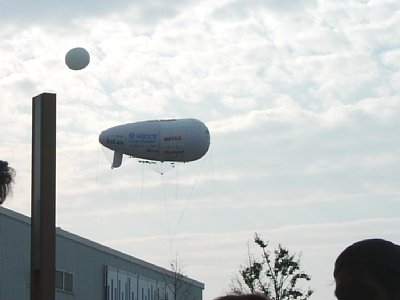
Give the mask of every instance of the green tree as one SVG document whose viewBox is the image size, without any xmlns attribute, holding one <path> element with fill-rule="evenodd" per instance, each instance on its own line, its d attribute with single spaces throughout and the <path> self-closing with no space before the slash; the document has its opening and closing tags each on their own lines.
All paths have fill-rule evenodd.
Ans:
<svg viewBox="0 0 400 300">
<path fill-rule="evenodd" d="M 249 292 L 254 294 L 259 293 L 266 295 L 271 300 L 306 300 L 313 294 L 313 290 L 309 288 L 305 290 L 297 285 L 303 281 L 311 281 L 311 276 L 300 270 L 301 256 L 296 254 L 291 254 L 288 249 L 279 244 L 278 248 L 271 253 L 268 247 L 268 243 L 261 239 L 259 235 L 256 233 L 253 241 L 261 248 L 261 259 L 256 259 L 248 250 L 249 258 L 248 265 L 240 268 L 239 275 L 232 282 L 231 289 L 233 293 L 238 294 L 248 293 Z"/>
</svg>

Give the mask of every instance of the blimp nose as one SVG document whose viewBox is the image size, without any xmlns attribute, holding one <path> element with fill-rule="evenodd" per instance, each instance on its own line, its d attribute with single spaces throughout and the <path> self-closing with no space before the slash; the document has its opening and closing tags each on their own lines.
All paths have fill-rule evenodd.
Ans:
<svg viewBox="0 0 400 300">
<path fill-rule="evenodd" d="M 106 136 L 106 132 L 104 131 L 102 131 L 99 136 L 99 142 L 104 146 L 105 146 L 107 137 Z"/>
</svg>

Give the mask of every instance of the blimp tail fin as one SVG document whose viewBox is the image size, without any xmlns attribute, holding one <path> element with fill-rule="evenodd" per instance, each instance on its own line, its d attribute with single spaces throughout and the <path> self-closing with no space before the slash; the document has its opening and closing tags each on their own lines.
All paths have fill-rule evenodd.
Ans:
<svg viewBox="0 0 400 300">
<path fill-rule="evenodd" d="M 123 153 L 118 151 L 114 151 L 113 161 L 112 164 L 111 168 L 117 168 L 121 166 L 123 157 Z"/>
</svg>

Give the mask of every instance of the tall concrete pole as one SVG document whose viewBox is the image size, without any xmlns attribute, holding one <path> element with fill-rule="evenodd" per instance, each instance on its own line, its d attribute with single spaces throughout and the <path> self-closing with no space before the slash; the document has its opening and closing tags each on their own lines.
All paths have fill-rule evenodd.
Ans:
<svg viewBox="0 0 400 300">
<path fill-rule="evenodd" d="M 56 231 L 55 227 L 56 211 L 56 103 L 56 94 L 46 93 L 42 93 L 32 99 L 33 106 L 32 117 L 32 174 L 31 199 L 31 300 L 55 300 L 55 256 Z"/>
</svg>

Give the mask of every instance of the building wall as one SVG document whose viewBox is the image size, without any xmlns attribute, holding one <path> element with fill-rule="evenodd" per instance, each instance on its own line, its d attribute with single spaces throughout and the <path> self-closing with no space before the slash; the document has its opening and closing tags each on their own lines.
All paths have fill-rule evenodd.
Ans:
<svg viewBox="0 0 400 300">
<path fill-rule="evenodd" d="M 64 289 L 56 289 L 56 300 L 79 299 L 120 300 L 155 300 L 162 299 L 168 295 L 168 300 L 174 300 L 175 273 L 128 255 L 62 230 L 58 228 L 56 240 L 56 268 L 60 277 L 64 276 Z M 30 283 L 30 219 L 0 206 L 0 300 L 7 299 L 29 299 Z M 179 278 L 177 300 L 201 300 L 204 284 L 189 278 Z M 107 294 L 107 283 L 110 289 L 111 281 L 116 288 L 112 297 L 110 291 Z M 72 275 L 72 291 L 69 292 L 71 275 Z M 129 298 L 127 294 L 129 290 L 129 297 L 134 295 L 135 299 Z M 151 290 L 153 297 L 148 297 Z M 115 299 L 115 293 L 120 296 Z M 124 299 L 120 298 L 124 294 Z"/>
<path fill-rule="evenodd" d="M 0 300 L 13 299 L 29 299 L 30 291 L 30 228 L 27 222 L 27 218 L 14 218 L 19 217 L 16 213 L 12 213 L 12 217 L 5 215 L 0 210 Z"/>
</svg>

